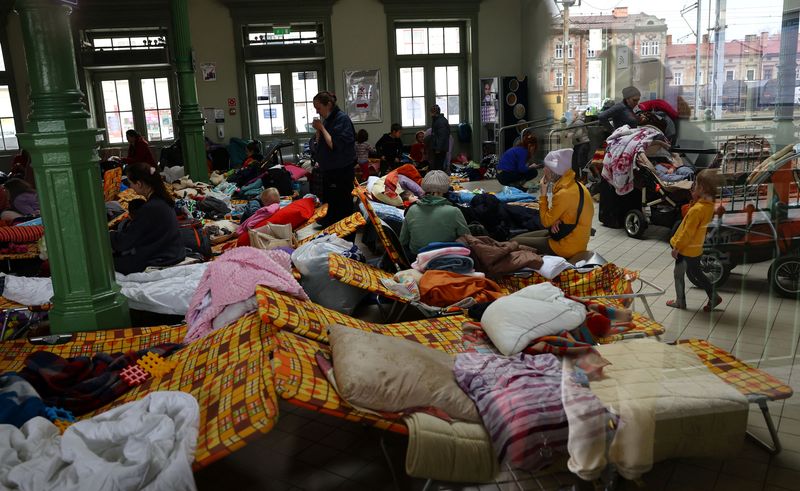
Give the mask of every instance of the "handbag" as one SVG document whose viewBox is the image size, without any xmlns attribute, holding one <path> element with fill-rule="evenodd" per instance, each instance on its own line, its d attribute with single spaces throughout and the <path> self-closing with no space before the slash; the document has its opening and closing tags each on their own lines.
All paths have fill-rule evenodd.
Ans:
<svg viewBox="0 0 800 491">
<path fill-rule="evenodd" d="M 248 230 L 250 241 L 250 245 L 253 247 L 266 250 L 282 247 L 295 247 L 296 243 L 296 239 L 292 231 L 291 225 L 287 224 L 278 224 L 268 223 L 261 227 Z"/>
</svg>

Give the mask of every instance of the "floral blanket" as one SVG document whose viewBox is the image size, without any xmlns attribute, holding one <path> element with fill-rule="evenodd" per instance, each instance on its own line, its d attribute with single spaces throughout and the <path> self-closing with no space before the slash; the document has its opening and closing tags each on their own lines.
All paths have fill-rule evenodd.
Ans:
<svg viewBox="0 0 800 491">
<path fill-rule="evenodd" d="M 607 140 L 608 144 L 603 162 L 602 176 L 615 190 L 618 195 L 624 195 L 630 193 L 634 187 L 633 171 L 636 157 L 646 149 L 655 137 L 664 135 L 657 129 L 650 126 L 645 126 L 633 129 L 626 125 L 617 129 Z"/>
</svg>

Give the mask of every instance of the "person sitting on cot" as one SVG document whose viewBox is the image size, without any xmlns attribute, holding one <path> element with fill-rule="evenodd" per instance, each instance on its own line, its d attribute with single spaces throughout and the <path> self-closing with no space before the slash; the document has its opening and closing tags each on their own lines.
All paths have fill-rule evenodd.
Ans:
<svg viewBox="0 0 800 491">
<path fill-rule="evenodd" d="M 589 191 L 577 180 L 571 165 L 573 149 L 561 149 L 549 153 L 544 160 L 545 170 L 541 183 L 541 195 L 539 201 L 540 221 L 546 229 L 522 234 L 514 237 L 510 240 L 535 248 L 540 255 L 556 255 L 568 259 L 581 252 L 586 252 L 591 233 L 591 226 L 594 212 L 593 201 Z"/>
<path fill-rule="evenodd" d="M 422 189 L 426 194 L 407 210 L 399 238 L 402 245 L 411 256 L 415 257 L 419 249 L 433 242 L 453 242 L 456 238 L 469 233 L 469 228 L 461 211 L 450 203 L 443 195 L 449 191 L 450 183 L 448 175 L 439 169 L 428 172 L 422 181 Z"/>
</svg>

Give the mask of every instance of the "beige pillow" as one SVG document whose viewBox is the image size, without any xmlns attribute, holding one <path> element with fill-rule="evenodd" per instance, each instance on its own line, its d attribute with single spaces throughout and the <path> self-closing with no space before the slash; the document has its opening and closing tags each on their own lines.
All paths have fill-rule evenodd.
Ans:
<svg viewBox="0 0 800 491">
<path fill-rule="evenodd" d="M 455 419 L 473 422 L 481 421 L 475 405 L 456 383 L 453 373 L 454 357 L 448 354 L 409 340 L 382 335 L 334 324 L 329 327 L 329 336 L 333 359 L 333 369 L 340 396 L 353 405 L 379 411 L 390 411 L 394 412 L 417 407 L 436 407 Z"/>
</svg>

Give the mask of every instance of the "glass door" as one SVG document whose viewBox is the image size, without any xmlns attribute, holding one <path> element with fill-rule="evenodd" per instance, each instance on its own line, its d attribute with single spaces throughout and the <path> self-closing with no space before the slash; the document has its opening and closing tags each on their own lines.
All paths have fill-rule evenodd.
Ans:
<svg viewBox="0 0 800 491">
<path fill-rule="evenodd" d="M 316 114 L 312 101 L 314 96 L 324 88 L 324 70 L 320 64 L 297 63 L 278 67 L 273 65 L 251 66 L 249 80 L 252 97 L 251 107 L 253 112 L 254 130 L 258 138 L 269 139 L 285 138 L 301 140 L 310 136 L 313 131 L 311 124 Z"/>
</svg>

